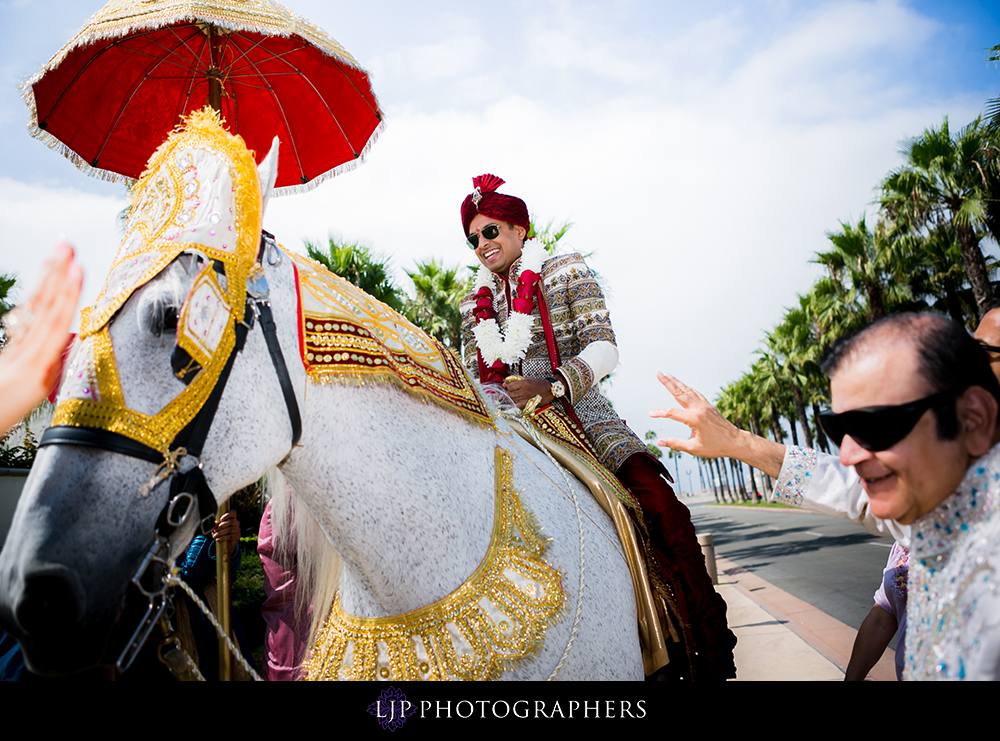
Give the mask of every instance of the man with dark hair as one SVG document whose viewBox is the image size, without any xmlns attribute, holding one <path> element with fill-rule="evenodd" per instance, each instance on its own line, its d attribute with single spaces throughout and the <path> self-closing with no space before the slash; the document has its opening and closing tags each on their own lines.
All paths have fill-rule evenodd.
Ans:
<svg viewBox="0 0 1000 741">
<path fill-rule="evenodd" d="M 692 440 L 665 439 L 659 443 L 704 457 L 733 456 L 778 477 L 775 499 L 858 522 L 879 533 L 891 532 L 910 552 L 905 676 L 910 679 L 1000 679 L 1000 595 L 997 591 L 1000 563 L 1000 387 L 983 351 L 963 327 L 941 317 L 911 314 L 888 317 L 834 347 L 824 367 L 830 376 L 833 411 L 820 416 L 826 433 L 840 448 L 839 464 L 813 451 L 779 445 L 734 428 L 699 394 L 668 377 L 660 378 L 684 408 L 652 413 L 691 425 Z"/>
<path fill-rule="evenodd" d="M 505 182 L 492 174 L 473 178 L 474 191 L 461 204 L 463 232 L 481 264 L 474 291 L 462 300 L 464 362 L 481 383 L 501 385 L 518 407 L 552 405 L 583 431 L 597 459 L 632 493 L 640 505 L 662 582 L 673 592 L 685 635 L 691 637 L 690 655 L 694 679 L 723 679 L 736 676 L 732 652 L 736 639 L 726 624 L 726 604 L 713 588 L 687 507 L 679 502 L 668 483 L 669 474 L 618 416 L 599 388 L 600 381 L 618 365 L 615 336 L 600 287 L 580 254 L 549 256 L 536 241 L 526 241 L 530 230 L 528 208 L 522 199 L 496 191 Z"/>
</svg>

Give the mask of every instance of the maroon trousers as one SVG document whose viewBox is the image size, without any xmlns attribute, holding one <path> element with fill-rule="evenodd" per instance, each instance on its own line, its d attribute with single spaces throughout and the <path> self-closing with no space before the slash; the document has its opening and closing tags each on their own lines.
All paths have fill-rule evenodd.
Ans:
<svg viewBox="0 0 1000 741">
<path fill-rule="evenodd" d="M 645 517 L 650 537 L 650 544 L 661 566 L 661 578 L 673 587 L 682 616 L 690 627 L 693 646 L 692 668 L 695 679 L 728 679 L 736 676 L 733 652 L 737 638 L 728 628 L 726 617 L 726 603 L 715 590 L 705 566 L 704 556 L 698 543 L 688 508 L 679 502 L 668 482 L 662 464 L 650 455 L 636 452 L 617 469 L 616 476 L 637 499 Z"/>
</svg>

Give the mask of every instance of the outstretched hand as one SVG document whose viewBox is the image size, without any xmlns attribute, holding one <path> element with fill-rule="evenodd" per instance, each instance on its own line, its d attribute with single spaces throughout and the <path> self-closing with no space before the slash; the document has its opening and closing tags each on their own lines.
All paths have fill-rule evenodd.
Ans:
<svg viewBox="0 0 1000 741">
<path fill-rule="evenodd" d="M 651 417 L 667 418 L 683 423 L 691 428 L 691 439 L 665 438 L 657 441 L 658 446 L 667 447 L 699 457 L 708 458 L 728 457 L 740 460 L 766 473 L 773 478 L 778 478 L 782 468 L 786 446 L 740 429 L 725 419 L 703 395 L 669 375 L 658 373 L 658 379 L 682 407 L 658 410 L 649 413 Z"/>
<path fill-rule="evenodd" d="M 60 242 L 53 257 L 47 260 L 39 286 L 29 301 L 13 310 L 4 320 L 9 340 L 0 359 L 0 433 L 4 432 L 46 396 L 58 379 L 61 357 L 70 339 L 69 328 L 74 316 L 83 278 L 81 267 L 75 262 L 72 247 L 65 242 Z"/>
<path fill-rule="evenodd" d="M 666 438 L 657 440 L 657 446 L 666 447 L 702 458 L 737 457 L 737 449 L 741 441 L 741 431 L 722 416 L 712 404 L 699 392 L 686 386 L 670 375 L 658 373 L 657 377 L 661 384 L 667 389 L 682 408 L 660 409 L 649 413 L 649 417 L 670 419 L 683 423 L 692 429 L 690 439 Z"/>
</svg>

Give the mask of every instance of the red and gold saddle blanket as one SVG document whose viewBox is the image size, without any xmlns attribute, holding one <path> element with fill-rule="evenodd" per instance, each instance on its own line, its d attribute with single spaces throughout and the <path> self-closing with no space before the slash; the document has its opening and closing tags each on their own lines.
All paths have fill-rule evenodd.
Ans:
<svg viewBox="0 0 1000 741">
<path fill-rule="evenodd" d="M 392 309 L 310 259 L 293 253 L 287 253 L 296 267 L 299 298 L 299 348 L 308 377 L 312 382 L 325 383 L 363 384 L 370 382 L 390 383 L 423 400 L 432 402 L 459 414 L 475 423 L 493 427 L 489 412 L 475 383 L 449 350 Z"/>
</svg>

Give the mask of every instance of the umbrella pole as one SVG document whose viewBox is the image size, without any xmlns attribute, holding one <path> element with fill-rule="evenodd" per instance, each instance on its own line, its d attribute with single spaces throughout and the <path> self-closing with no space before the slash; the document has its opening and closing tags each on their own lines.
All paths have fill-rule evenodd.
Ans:
<svg viewBox="0 0 1000 741">
<path fill-rule="evenodd" d="M 221 48 L 222 36 L 218 29 L 210 25 L 207 29 L 209 39 L 210 65 L 207 74 L 209 90 L 208 95 L 208 103 L 221 117 L 222 79 L 222 52 Z"/>
<path fill-rule="evenodd" d="M 216 578 L 217 588 L 216 599 L 218 618 L 223 631 L 227 637 L 231 637 L 231 602 L 230 559 L 228 542 L 216 542 Z M 219 644 L 219 681 L 232 681 L 232 657 L 225 642 L 220 639 Z M 229 508 L 228 498 L 220 506 L 216 514 L 216 522 L 220 521 Z"/>
<path fill-rule="evenodd" d="M 221 115 L 221 103 L 222 89 L 221 74 L 216 70 L 210 70 L 208 73 L 208 79 L 209 87 L 208 102 L 215 111 Z"/>
<path fill-rule="evenodd" d="M 226 636 L 231 638 L 231 604 L 230 561 L 228 543 L 225 547 L 216 549 L 217 610 L 220 624 Z M 222 36 L 213 27 L 209 25 L 210 67 L 207 73 L 209 90 L 208 101 L 212 108 L 221 115 L 222 81 L 218 61 L 221 56 L 219 45 Z M 232 657 L 225 642 L 219 641 L 219 681 L 232 681 Z M 216 517 L 217 523 L 228 510 L 228 499 L 219 506 Z"/>
</svg>

